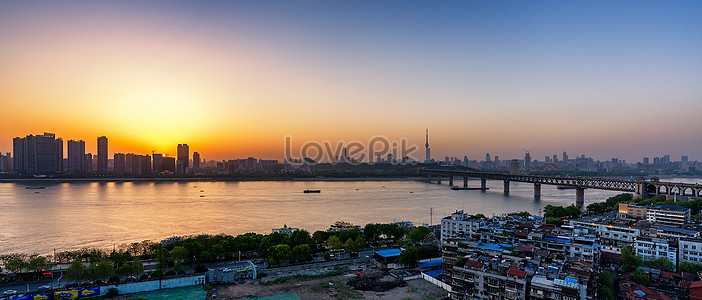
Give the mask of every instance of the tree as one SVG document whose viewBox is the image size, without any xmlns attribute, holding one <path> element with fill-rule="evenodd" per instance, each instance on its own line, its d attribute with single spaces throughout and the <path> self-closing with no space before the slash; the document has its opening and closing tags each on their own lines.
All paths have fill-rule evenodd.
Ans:
<svg viewBox="0 0 702 300">
<path fill-rule="evenodd" d="M 103 259 L 90 263 L 90 266 L 86 270 L 85 274 L 88 279 L 95 280 L 99 279 L 103 280 L 112 276 L 115 274 L 114 264 L 110 261 L 103 258 Z"/>
<path fill-rule="evenodd" d="M 130 256 L 129 253 L 125 252 L 112 252 L 109 257 L 110 260 L 115 263 L 116 266 L 119 267 L 126 263 L 130 260 Z"/>
<path fill-rule="evenodd" d="M 273 246 L 270 251 L 269 258 L 269 263 L 272 265 L 278 265 L 286 261 L 291 257 L 292 253 L 289 246 L 286 244 L 280 244 Z"/>
<path fill-rule="evenodd" d="M 636 269 L 636 270 L 632 272 L 629 278 L 631 280 L 635 282 L 643 285 L 646 286 L 650 284 L 650 279 L 649 274 L 640 269 Z"/>
<path fill-rule="evenodd" d="M 144 273 L 144 269 L 143 264 L 139 258 L 137 257 L 135 257 L 132 262 L 132 268 L 135 276 L 137 276 L 143 273 Z"/>
<path fill-rule="evenodd" d="M 292 256 L 299 262 L 312 260 L 311 259 L 311 249 L 308 244 L 303 244 L 295 246 L 292 250 Z"/>
<path fill-rule="evenodd" d="M 259 246 L 259 251 L 262 255 L 267 256 L 269 255 L 272 248 L 273 247 L 280 244 L 285 244 L 289 246 L 292 244 L 289 235 L 283 233 L 275 232 L 262 238 L 261 242 Z"/>
<path fill-rule="evenodd" d="M 196 240 L 192 238 L 189 238 L 184 241 L 182 245 L 187 251 L 187 259 L 189 262 L 193 262 L 198 259 L 199 259 L 202 253 L 205 249 L 205 248 L 206 247 Z"/>
<path fill-rule="evenodd" d="M 605 270 L 599 273 L 599 278 L 600 288 L 598 292 L 598 299 L 614 300 L 614 279 L 612 274 Z"/>
<path fill-rule="evenodd" d="M 313 240 L 318 244 L 322 244 L 326 242 L 332 234 L 331 232 L 321 231 L 315 231 L 313 235 L 312 236 Z"/>
<path fill-rule="evenodd" d="M 418 263 L 419 259 L 419 254 L 416 248 L 411 246 L 405 249 L 401 254 L 399 258 L 399 262 L 403 264 L 406 267 L 410 267 L 414 266 Z"/>
<path fill-rule="evenodd" d="M 219 259 L 227 255 L 227 253 L 223 245 L 221 244 L 216 244 L 212 246 L 211 251 L 212 257 L 215 259 Z"/>
<path fill-rule="evenodd" d="M 162 272 L 163 272 L 167 269 L 168 265 L 168 261 L 170 253 L 164 248 L 160 248 L 155 251 L 154 256 L 155 261 L 156 259 L 156 268 Z"/>
<path fill-rule="evenodd" d="M 188 256 L 188 251 L 182 246 L 175 246 L 170 252 L 171 257 L 177 262 L 181 262 L 185 260 Z"/>
<path fill-rule="evenodd" d="M 173 267 L 172 271 L 177 274 L 184 274 L 185 272 L 184 268 L 181 262 L 176 262 Z"/>
<path fill-rule="evenodd" d="M 623 247 L 621 250 L 622 267 L 624 271 L 629 272 L 633 270 L 635 266 L 641 265 L 640 264 L 640 257 L 637 256 L 633 254 L 631 250 L 627 247 Z"/>
<path fill-rule="evenodd" d="M 546 217 L 545 220 L 547 224 L 553 224 L 557 226 L 559 226 L 563 225 L 563 221 L 561 218 L 553 217 Z"/>
<path fill-rule="evenodd" d="M 669 260 L 665 257 L 660 257 L 653 259 L 649 260 L 645 260 L 641 259 L 642 260 L 641 265 L 647 267 L 664 271 L 673 272 L 675 271 L 675 265 Z"/>
<path fill-rule="evenodd" d="M 412 230 L 407 234 L 410 240 L 414 243 L 419 243 L 423 241 L 431 232 L 429 228 L 424 226 L 420 226 Z"/>
<path fill-rule="evenodd" d="M 51 265 L 51 263 L 48 258 L 42 256 L 36 255 L 32 255 L 26 264 L 26 268 L 31 271 L 36 272 L 40 272 L 42 271 Z"/>
<path fill-rule="evenodd" d="M 702 263 L 697 263 L 691 262 L 683 261 L 679 263 L 678 268 L 680 272 L 683 272 L 697 274 L 697 273 L 702 272 Z"/>
<path fill-rule="evenodd" d="M 331 236 L 327 241 L 327 247 L 330 249 L 335 249 L 333 250 L 340 249 L 343 247 L 339 237 L 335 236 Z"/>
<path fill-rule="evenodd" d="M 363 234 L 369 242 L 373 244 L 379 241 L 380 240 L 380 236 L 382 233 L 380 224 L 376 224 L 370 223 L 364 227 L 364 231 Z"/>
<path fill-rule="evenodd" d="M 128 276 L 134 274 L 134 267 L 130 264 L 125 263 L 118 267 L 116 271 L 116 275 L 123 277 Z"/>
<path fill-rule="evenodd" d="M 598 299 L 609 300 L 614 300 L 616 299 L 614 295 L 614 293 L 612 289 L 608 287 L 601 287 L 601 288 L 597 295 Z"/>
<path fill-rule="evenodd" d="M 2 256 L 2 261 L 6 269 L 11 272 L 16 274 L 21 273 L 23 269 L 27 268 L 27 255 L 18 253 L 15 253 L 6 255 Z"/>
<path fill-rule="evenodd" d="M 290 240 L 291 240 L 293 246 L 297 246 L 300 245 L 305 244 L 309 245 L 310 248 L 313 248 L 315 244 L 309 232 L 305 230 L 294 230 L 290 236 Z"/>
<path fill-rule="evenodd" d="M 65 275 L 68 279 L 72 280 L 76 280 L 79 281 L 83 279 L 85 275 L 85 267 L 80 259 L 75 259 L 77 260 L 74 260 L 66 271 Z"/>
</svg>

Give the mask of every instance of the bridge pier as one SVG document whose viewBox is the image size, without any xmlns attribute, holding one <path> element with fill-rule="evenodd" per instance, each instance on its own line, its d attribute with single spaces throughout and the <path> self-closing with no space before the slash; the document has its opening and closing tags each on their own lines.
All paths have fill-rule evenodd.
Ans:
<svg viewBox="0 0 702 300">
<path fill-rule="evenodd" d="M 576 190 L 576 204 L 575 202 L 576 207 L 582 209 L 584 206 L 584 194 L 585 188 L 580 188 L 579 186 Z"/>
<path fill-rule="evenodd" d="M 465 177 L 464 175 L 463 180 L 463 187 L 466 188 L 468 187 L 468 177 Z"/>
<path fill-rule="evenodd" d="M 534 183 L 534 198 L 536 199 L 540 199 L 541 197 L 541 184 L 539 183 Z"/>
<path fill-rule="evenodd" d="M 453 176 L 449 176 L 449 186 L 452 187 L 453 187 Z"/>
<path fill-rule="evenodd" d="M 439 174 L 437 177 L 437 184 L 441 185 L 439 184 L 441 184 L 441 177 Z"/>
<path fill-rule="evenodd" d="M 505 195 L 509 195 L 510 183 L 510 181 L 508 180 L 504 180 L 504 193 Z"/>
<path fill-rule="evenodd" d="M 485 192 L 487 187 L 486 186 L 486 180 L 488 179 L 482 178 L 481 179 L 481 191 Z"/>
</svg>

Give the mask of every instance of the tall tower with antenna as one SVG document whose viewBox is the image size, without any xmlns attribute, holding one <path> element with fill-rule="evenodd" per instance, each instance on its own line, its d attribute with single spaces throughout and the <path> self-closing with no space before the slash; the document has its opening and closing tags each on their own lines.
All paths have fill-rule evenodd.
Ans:
<svg viewBox="0 0 702 300">
<path fill-rule="evenodd" d="M 428 127 L 426 130 L 425 146 L 426 152 L 425 163 L 430 163 L 431 158 L 429 145 L 428 140 Z"/>
</svg>

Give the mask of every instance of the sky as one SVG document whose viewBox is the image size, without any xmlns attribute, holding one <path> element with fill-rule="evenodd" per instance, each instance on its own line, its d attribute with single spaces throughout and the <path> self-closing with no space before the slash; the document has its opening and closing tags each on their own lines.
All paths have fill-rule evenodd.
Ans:
<svg viewBox="0 0 702 300">
<path fill-rule="evenodd" d="M 522 157 L 527 148 L 536 159 L 566 151 L 572 156 L 584 154 L 603 161 L 615 157 L 632 162 L 669 153 L 675 161 L 685 154 L 692 160 L 702 160 L 702 117 L 702 1 L 192 1 L 0 1 L 0 152 L 12 151 L 12 137 L 51 132 L 64 139 L 85 139 L 87 152 L 95 153 L 97 136 L 108 136 L 111 152 L 148 154 L 152 151 L 176 155 L 176 144 L 187 143 L 205 159 L 226 159 L 248 157 L 282 159 L 285 135 L 292 137 L 293 153 L 306 141 L 365 142 L 377 135 L 395 141 L 404 138 L 422 148 L 417 157 L 423 159 L 424 129 L 429 128 L 432 157 L 456 156 L 482 160 L 488 152 L 504 159 Z"/>
</svg>

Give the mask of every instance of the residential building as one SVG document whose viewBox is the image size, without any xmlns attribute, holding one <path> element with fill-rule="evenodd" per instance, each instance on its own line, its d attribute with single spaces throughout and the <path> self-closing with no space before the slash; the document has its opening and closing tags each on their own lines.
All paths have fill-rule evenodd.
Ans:
<svg viewBox="0 0 702 300">
<path fill-rule="evenodd" d="M 63 140 L 59 138 L 57 139 L 53 133 L 45 133 L 42 135 L 28 135 L 23 138 L 17 137 L 13 139 L 14 171 L 23 174 L 50 174 L 61 173 L 63 170 Z"/>
<path fill-rule="evenodd" d="M 106 174 L 109 172 L 108 167 L 108 140 L 106 136 L 102 136 L 97 138 L 97 173 L 102 174 Z"/>
<path fill-rule="evenodd" d="M 618 216 L 621 217 L 627 218 L 646 219 L 648 210 L 646 206 L 640 206 L 627 203 L 619 203 Z"/>
<path fill-rule="evenodd" d="M 684 226 L 689 222 L 690 218 L 690 210 L 684 207 L 679 206 L 663 205 L 648 208 L 646 218 L 653 223 L 666 226 Z"/>
<path fill-rule="evenodd" d="M 663 226 L 656 227 L 656 237 L 664 239 L 671 241 L 677 241 L 683 238 L 700 238 L 700 231 L 696 229 L 688 229 L 684 228 Z"/>
<path fill-rule="evenodd" d="M 678 245 L 679 249 L 678 258 L 680 262 L 687 261 L 685 262 L 702 263 L 702 239 L 681 238 Z"/>
<path fill-rule="evenodd" d="M 665 257 L 674 264 L 677 265 L 678 249 L 676 243 L 663 239 L 644 237 L 639 237 L 634 243 L 634 253 L 642 257 L 646 260 L 652 260 L 661 257 Z"/>
<path fill-rule="evenodd" d="M 69 173 L 77 174 L 86 173 L 85 146 L 85 142 L 82 140 L 67 140 L 68 170 Z"/>
<path fill-rule="evenodd" d="M 470 239 L 473 235 L 478 234 L 478 230 L 481 224 L 480 220 L 471 218 L 461 210 L 455 212 L 450 216 L 446 217 L 441 220 L 441 239 L 442 243 L 446 239 L 451 239 L 455 238 L 462 239 Z"/>
<path fill-rule="evenodd" d="M 180 174 L 183 174 L 187 172 L 189 167 L 189 146 L 186 144 L 178 144 L 177 149 L 177 159 L 176 163 L 177 167 L 176 172 Z"/>
<path fill-rule="evenodd" d="M 115 153 L 114 156 L 114 162 L 113 160 L 114 165 L 113 169 L 113 173 L 117 175 L 122 175 L 126 174 L 126 155 L 122 153 Z"/>
</svg>

